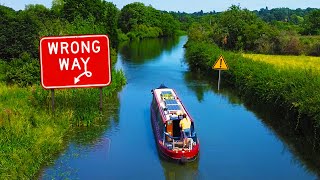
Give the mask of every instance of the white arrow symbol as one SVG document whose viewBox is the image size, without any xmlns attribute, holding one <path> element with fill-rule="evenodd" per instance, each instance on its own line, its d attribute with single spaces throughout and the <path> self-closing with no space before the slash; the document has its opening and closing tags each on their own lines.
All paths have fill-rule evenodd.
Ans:
<svg viewBox="0 0 320 180">
<path fill-rule="evenodd" d="M 83 77 L 81 76 L 86 75 L 86 77 L 91 77 L 92 76 L 92 72 L 88 71 L 86 71 L 84 72 L 77 77 L 74 78 L 74 84 L 76 84 L 80 81 L 80 77 Z"/>
<path fill-rule="evenodd" d="M 88 71 L 87 70 L 87 66 L 85 62 L 84 66 L 85 64 L 84 69 L 85 71 L 77 77 L 74 78 L 74 84 L 77 84 L 80 80 L 80 76 L 81 78 L 84 74 L 86 77 L 91 77 L 92 76 L 92 72 Z"/>
</svg>

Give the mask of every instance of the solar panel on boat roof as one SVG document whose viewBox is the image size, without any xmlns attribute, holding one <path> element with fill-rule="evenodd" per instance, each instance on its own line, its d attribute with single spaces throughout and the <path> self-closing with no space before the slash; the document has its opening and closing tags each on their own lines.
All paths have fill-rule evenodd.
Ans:
<svg viewBox="0 0 320 180">
<path fill-rule="evenodd" d="M 161 94 L 163 95 L 168 94 L 172 94 L 172 92 L 170 91 L 162 91 Z"/>
<path fill-rule="evenodd" d="M 162 91 L 161 93 L 161 97 L 164 99 L 174 99 L 173 95 L 171 91 Z"/>
<path fill-rule="evenodd" d="M 178 105 L 167 105 L 167 110 L 172 111 L 176 111 L 180 110 L 180 106 Z"/>
<path fill-rule="evenodd" d="M 166 105 L 169 105 L 178 104 L 176 100 L 174 99 L 167 99 L 165 100 L 164 100 Z"/>
</svg>

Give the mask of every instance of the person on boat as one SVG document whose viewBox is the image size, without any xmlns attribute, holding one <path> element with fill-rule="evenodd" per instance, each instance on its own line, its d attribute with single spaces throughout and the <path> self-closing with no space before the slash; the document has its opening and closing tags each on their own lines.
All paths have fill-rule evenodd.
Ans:
<svg viewBox="0 0 320 180">
<path fill-rule="evenodd" d="M 191 128 L 191 123 L 190 119 L 186 118 L 186 114 L 183 114 L 183 119 L 181 120 L 180 121 L 179 125 L 182 131 L 183 138 L 183 142 L 184 146 L 183 144 L 184 148 L 187 143 L 187 138 L 190 137 L 191 133 L 190 126 Z"/>
</svg>

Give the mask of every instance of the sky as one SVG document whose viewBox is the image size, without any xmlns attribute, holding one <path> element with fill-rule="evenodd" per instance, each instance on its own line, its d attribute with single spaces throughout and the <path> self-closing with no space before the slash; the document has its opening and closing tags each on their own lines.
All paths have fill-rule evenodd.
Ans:
<svg viewBox="0 0 320 180">
<path fill-rule="evenodd" d="M 227 10 L 231 5 L 240 5 L 241 8 L 246 8 L 250 10 L 258 10 L 262 8 L 268 7 L 269 9 L 273 8 L 282 7 L 288 7 L 292 9 L 300 8 L 304 9 L 308 7 L 316 8 L 320 8 L 320 0 L 107 0 L 108 2 L 112 2 L 120 9 L 127 4 L 134 2 L 141 2 L 146 5 L 150 5 L 155 8 L 159 10 L 174 11 L 186 12 L 190 13 L 195 12 L 202 10 L 205 12 L 216 11 L 218 12 Z M 42 4 L 49 8 L 51 7 L 51 0 L 0 0 L 0 4 L 10 7 L 16 10 L 24 9 L 26 4 Z"/>
</svg>

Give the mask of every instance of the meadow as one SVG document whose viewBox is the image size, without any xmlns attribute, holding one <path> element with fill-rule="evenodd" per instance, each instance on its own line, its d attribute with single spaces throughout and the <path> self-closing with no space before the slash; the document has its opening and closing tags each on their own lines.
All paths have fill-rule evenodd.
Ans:
<svg viewBox="0 0 320 180">
<path fill-rule="evenodd" d="M 302 56 L 282 55 L 274 55 L 254 54 L 242 54 L 243 57 L 257 61 L 265 62 L 269 64 L 275 65 L 278 68 L 284 68 L 303 69 L 311 69 L 320 70 L 320 57 L 306 56 L 302 55 Z"/>
<path fill-rule="evenodd" d="M 209 76 L 217 76 L 217 72 L 214 72 L 211 67 L 215 62 L 218 57 L 222 54 L 226 60 L 230 69 L 222 73 L 223 79 L 228 81 L 231 87 L 237 90 L 239 96 L 249 103 L 267 104 L 283 114 L 284 118 L 289 117 L 288 124 L 295 122 L 297 128 L 304 128 L 305 124 L 310 124 L 315 127 L 320 127 L 320 76 L 317 70 L 309 67 L 320 67 L 316 59 L 310 58 L 308 67 L 299 68 L 303 60 L 296 61 L 288 56 L 288 60 L 284 60 L 284 56 L 275 56 L 255 55 L 248 58 L 249 55 L 243 55 L 238 53 L 222 50 L 217 46 L 211 43 L 194 41 L 189 41 L 186 45 L 186 60 L 190 70 L 206 74 Z M 281 68 L 288 66 L 283 64 L 299 64 L 294 68 Z M 267 57 L 271 59 L 277 59 L 283 63 L 267 61 L 268 59 L 262 57 Z M 304 129 L 308 131 L 311 129 Z"/>
</svg>

